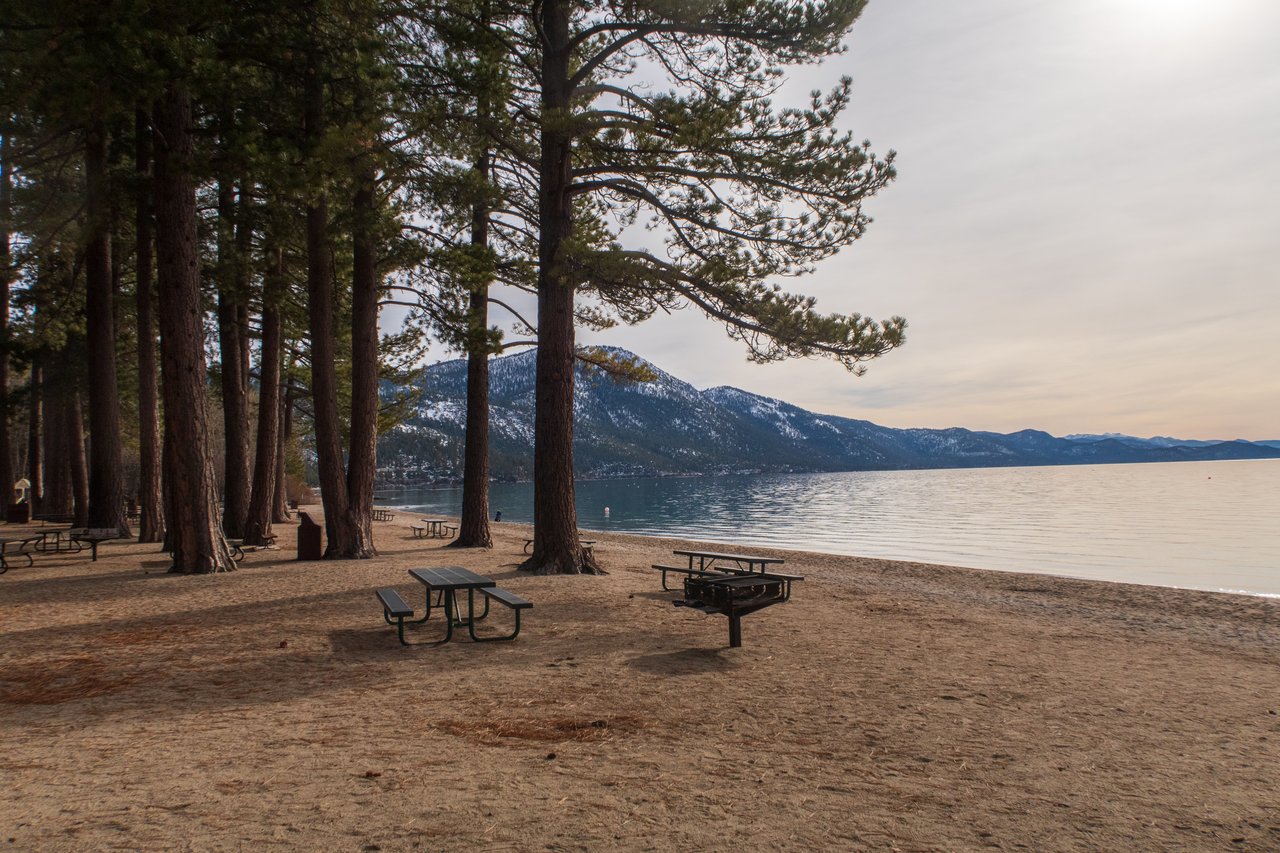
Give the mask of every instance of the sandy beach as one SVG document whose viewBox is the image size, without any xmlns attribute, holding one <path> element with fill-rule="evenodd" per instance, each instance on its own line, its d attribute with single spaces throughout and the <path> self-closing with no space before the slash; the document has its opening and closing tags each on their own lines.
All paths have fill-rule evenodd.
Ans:
<svg viewBox="0 0 1280 853">
<path fill-rule="evenodd" d="M 650 563 L 669 561 L 677 540 L 599 534 L 596 552 L 610 573 L 601 577 L 534 577 L 515 572 L 528 526 L 497 524 L 492 551 L 450 549 L 440 540 L 413 539 L 404 515 L 375 527 L 380 558 L 356 562 L 296 562 L 296 525 L 279 525 L 281 548 L 249 553 L 236 572 L 217 576 L 174 576 L 156 545 L 106 543 L 96 564 L 84 554 L 43 555 L 0 576 L 0 850 L 535 850 L 957 850 L 1280 849 L 1280 600 L 753 548 L 786 557 L 786 571 L 804 575 L 791 601 L 745 618 L 743 648 L 728 649 L 726 619 L 674 608 Z M 406 569 L 442 565 L 471 567 L 535 602 L 516 642 L 403 647 L 383 620 L 373 589 L 393 585 L 420 609 L 423 591 Z M 436 617 L 409 635 L 427 641 L 441 629 Z"/>
</svg>

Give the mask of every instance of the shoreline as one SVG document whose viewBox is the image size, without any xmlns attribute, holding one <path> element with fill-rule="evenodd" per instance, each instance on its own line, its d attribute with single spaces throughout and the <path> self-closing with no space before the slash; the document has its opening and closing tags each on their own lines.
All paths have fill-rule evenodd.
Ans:
<svg viewBox="0 0 1280 853">
<path fill-rule="evenodd" d="M 741 545 L 751 543 L 849 556 L 963 566 L 982 570 L 1048 573 L 1057 576 L 1280 598 L 1280 573 L 1273 556 L 1280 551 L 1280 531 L 1265 510 L 1276 501 L 1272 465 L 1197 463 L 1192 465 L 1090 466 L 893 473 L 893 478 L 856 472 L 816 476 L 705 478 L 697 488 L 670 478 L 579 484 L 578 521 L 580 528 L 649 536 L 679 536 Z M 495 486 L 491 502 L 507 521 L 532 521 L 532 489 L 527 485 Z M 458 490 L 402 493 L 379 503 L 396 507 L 420 506 L 423 514 L 456 514 Z"/>
<path fill-rule="evenodd" d="M 726 619 L 674 609 L 649 566 L 694 540 L 594 533 L 605 577 L 545 577 L 516 572 L 527 525 L 496 523 L 494 549 L 480 552 L 412 538 L 404 518 L 374 525 L 379 558 L 352 562 L 293 560 L 297 525 L 278 525 L 281 550 L 250 552 L 235 573 L 201 577 L 169 576 L 157 545 L 104 544 L 96 564 L 85 555 L 52 555 L 0 576 L 0 731 L 8 745 L 0 763 L 11 783 L 0 791 L 0 831 L 20 849 L 85 850 L 113 846 L 201 850 L 273 845 L 293 849 L 439 849 L 446 845 L 502 849 L 775 849 L 1199 848 L 1274 849 L 1280 842 L 1274 771 L 1280 758 L 1280 602 L 1237 595 L 790 551 L 783 570 L 804 576 L 789 601 L 743 619 L 743 648 L 728 649 Z M 405 569 L 446 563 L 472 568 L 534 603 L 515 642 L 402 647 L 380 617 L 373 589 L 392 585 L 420 609 L 423 595 Z M 409 634 L 429 638 L 432 622 Z"/>
</svg>

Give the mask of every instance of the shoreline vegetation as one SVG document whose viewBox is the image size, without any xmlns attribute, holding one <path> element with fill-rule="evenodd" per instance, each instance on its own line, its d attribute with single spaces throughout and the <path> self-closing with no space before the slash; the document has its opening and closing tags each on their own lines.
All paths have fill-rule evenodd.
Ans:
<svg viewBox="0 0 1280 853">
<path fill-rule="evenodd" d="M 84 554 L 49 554 L 0 576 L 0 730 L 5 742 L 0 833 L 16 849 L 224 849 L 271 844 L 318 849 L 438 849 L 459 844 L 487 849 L 1005 849 L 1274 849 L 1280 842 L 1274 768 L 1280 765 L 1280 600 L 789 551 L 785 570 L 806 576 L 789 603 L 745 618 L 743 649 L 727 649 L 725 619 L 674 609 L 649 566 L 690 541 L 593 532 L 605 576 L 565 578 L 516 572 L 528 525 L 494 523 L 494 549 L 449 549 L 442 541 L 416 540 L 403 519 L 373 524 L 379 557 L 360 561 L 296 562 L 296 524 L 277 525 L 281 548 L 248 553 L 237 571 L 195 580 L 165 573 L 171 563 L 153 544 L 106 543 L 95 564 Z M 452 563 L 480 571 L 535 603 L 514 643 L 402 648 L 379 614 L 374 587 L 392 585 L 420 608 L 423 596 L 406 569 Z"/>
</svg>

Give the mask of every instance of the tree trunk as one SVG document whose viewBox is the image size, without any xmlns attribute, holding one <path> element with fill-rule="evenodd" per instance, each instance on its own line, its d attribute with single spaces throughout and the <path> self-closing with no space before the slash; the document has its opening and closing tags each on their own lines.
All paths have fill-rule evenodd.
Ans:
<svg viewBox="0 0 1280 853">
<path fill-rule="evenodd" d="M 54 353 L 50 359 L 49 391 L 44 400 L 46 419 L 43 440 L 45 455 L 43 512 L 51 515 L 68 516 L 72 513 L 72 483 L 70 459 L 71 449 L 67 439 L 67 380 L 65 374 L 65 353 Z"/>
<path fill-rule="evenodd" d="M 334 306 L 334 277 L 328 235 L 328 206 L 325 191 L 317 191 L 306 208 L 306 227 L 313 411 L 317 460 L 327 536 L 325 558 L 341 558 L 355 556 L 358 549 L 357 532 L 350 516 L 342 455 L 341 432 L 338 414 Z M 314 154 L 323 133 L 324 91 L 313 54 L 308 65 L 306 83 L 305 132 Z"/>
<path fill-rule="evenodd" d="M 235 243 L 235 203 L 231 184 L 220 183 L 218 195 L 218 222 L 219 288 L 217 309 L 221 363 L 221 384 L 225 443 L 223 493 L 224 499 L 223 528 L 228 538 L 243 538 L 250 497 L 247 384 L 242 353 L 243 348 L 240 305 L 245 296 L 237 291 L 237 268 L 240 262 Z"/>
<path fill-rule="evenodd" d="M 164 518 L 160 480 L 161 474 L 161 446 L 158 425 L 158 395 L 155 344 L 154 285 L 152 278 L 153 248 L 153 225 L 150 195 L 151 132 L 149 118 L 143 110 L 135 112 L 136 144 L 135 166 L 140 188 L 136 196 L 136 296 L 139 404 L 139 453 L 140 461 L 139 508 L 140 512 L 139 541 L 149 543 L 160 542 L 163 536 Z"/>
<path fill-rule="evenodd" d="M 352 376 L 351 431 L 347 477 L 348 509 L 354 538 L 345 557 L 366 558 L 376 555 L 372 531 L 372 510 L 376 469 L 377 418 L 379 406 L 378 381 L 379 353 L 378 312 L 378 280 L 375 244 L 375 181 L 372 166 L 362 170 L 353 202 Z"/>
<path fill-rule="evenodd" d="M 44 408 L 43 357 L 38 354 L 33 357 L 30 373 L 30 385 L 28 431 L 27 478 L 31 483 L 28 493 L 28 499 L 32 506 L 33 513 L 46 513 L 44 506 Z"/>
<path fill-rule="evenodd" d="M 570 3 L 566 0 L 544 0 L 541 10 L 542 44 L 542 120 L 539 207 L 538 345 L 535 377 L 534 546 L 532 555 L 519 568 L 543 574 L 576 573 L 601 573 L 593 557 L 582 548 L 577 535 L 573 459 L 574 320 L 573 310 L 575 285 L 565 262 L 566 245 L 573 233 L 571 183 L 571 141 L 567 121 L 570 110 L 569 63 L 569 35 Z"/>
<path fill-rule="evenodd" d="M 155 106 L 156 149 L 154 178 L 161 343 L 166 432 L 168 437 L 165 481 L 172 497 L 168 516 L 174 561 L 172 572 L 207 573 L 235 568 L 220 525 L 206 418 L 205 372 L 199 274 L 195 183 L 190 173 L 192 153 L 191 102 L 186 92 L 171 84 Z"/>
<path fill-rule="evenodd" d="M 120 536 L 131 536 L 124 499 L 119 394 L 117 383 L 107 176 L 107 134 L 101 122 L 95 121 L 87 133 L 85 145 L 85 162 L 87 185 L 87 218 L 90 234 L 85 253 L 89 399 L 89 426 L 92 439 L 92 452 L 89 462 L 89 527 L 118 530 Z"/>
<path fill-rule="evenodd" d="M 10 191 L 11 185 L 9 151 L 9 136 L 0 136 L 0 493 L 4 494 L 6 503 L 14 500 L 13 485 L 15 481 L 11 445 L 9 387 L 10 378 L 9 325 L 11 266 L 12 260 L 10 246 L 11 237 L 10 218 L 11 214 Z"/>
<path fill-rule="evenodd" d="M 68 454 L 70 466 L 73 506 L 72 510 L 73 516 L 72 526 L 77 528 L 97 527 L 92 516 L 91 485 L 88 461 L 86 451 L 81 397 L 79 391 L 71 391 L 66 401 L 64 412 L 65 422 L 64 439 Z"/>
<path fill-rule="evenodd" d="M 270 542 L 277 484 L 276 468 L 279 449 L 278 433 L 280 428 L 281 320 L 279 303 L 283 292 L 283 252 L 276 248 L 272 268 L 265 283 L 263 298 L 261 354 L 259 372 L 259 403 L 255 462 L 252 483 L 252 492 L 244 536 L 245 545 L 266 546 Z"/>
<path fill-rule="evenodd" d="M 276 486 L 273 504 L 273 523 L 286 523 L 291 520 L 289 510 L 286 475 L 286 460 L 287 450 L 292 434 L 293 387 L 291 382 L 287 382 L 284 393 L 284 398 L 279 410 L 279 425 L 275 469 Z"/>
<path fill-rule="evenodd" d="M 458 547 L 493 547 L 489 523 L 489 402 L 488 295 L 489 283 L 474 287 L 470 295 L 468 322 L 468 360 L 462 508 L 457 539 L 450 545 Z M 478 204 L 472 211 L 471 242 L 474 246 L 488 246 L 489 211 Z M 478 159 L 475 168 L 482 180 L 489 180 L 489 159 L 486 151 Z"/>
</svg>

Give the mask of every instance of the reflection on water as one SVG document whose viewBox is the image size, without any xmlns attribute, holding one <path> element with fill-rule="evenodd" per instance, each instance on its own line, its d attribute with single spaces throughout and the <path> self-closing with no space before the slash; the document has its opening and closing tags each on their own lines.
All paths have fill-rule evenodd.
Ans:
<svg viewBox="0 0 1280 853">
<path fill-rule="evenodd" d="M 1280 460 L 1083 466 L 644 479 L 579 482 L 576 490 L 581 528 L 819 551 L 1170 586 L 1280 595 Z M 458 514 L 461 501 L 460 489 L 381 493 L 379 504 L 403 506 L 429 514 Z M 491 506 L 507 521 L 532 521 L 532 485 L 493 484 Z"/>
</svg>

